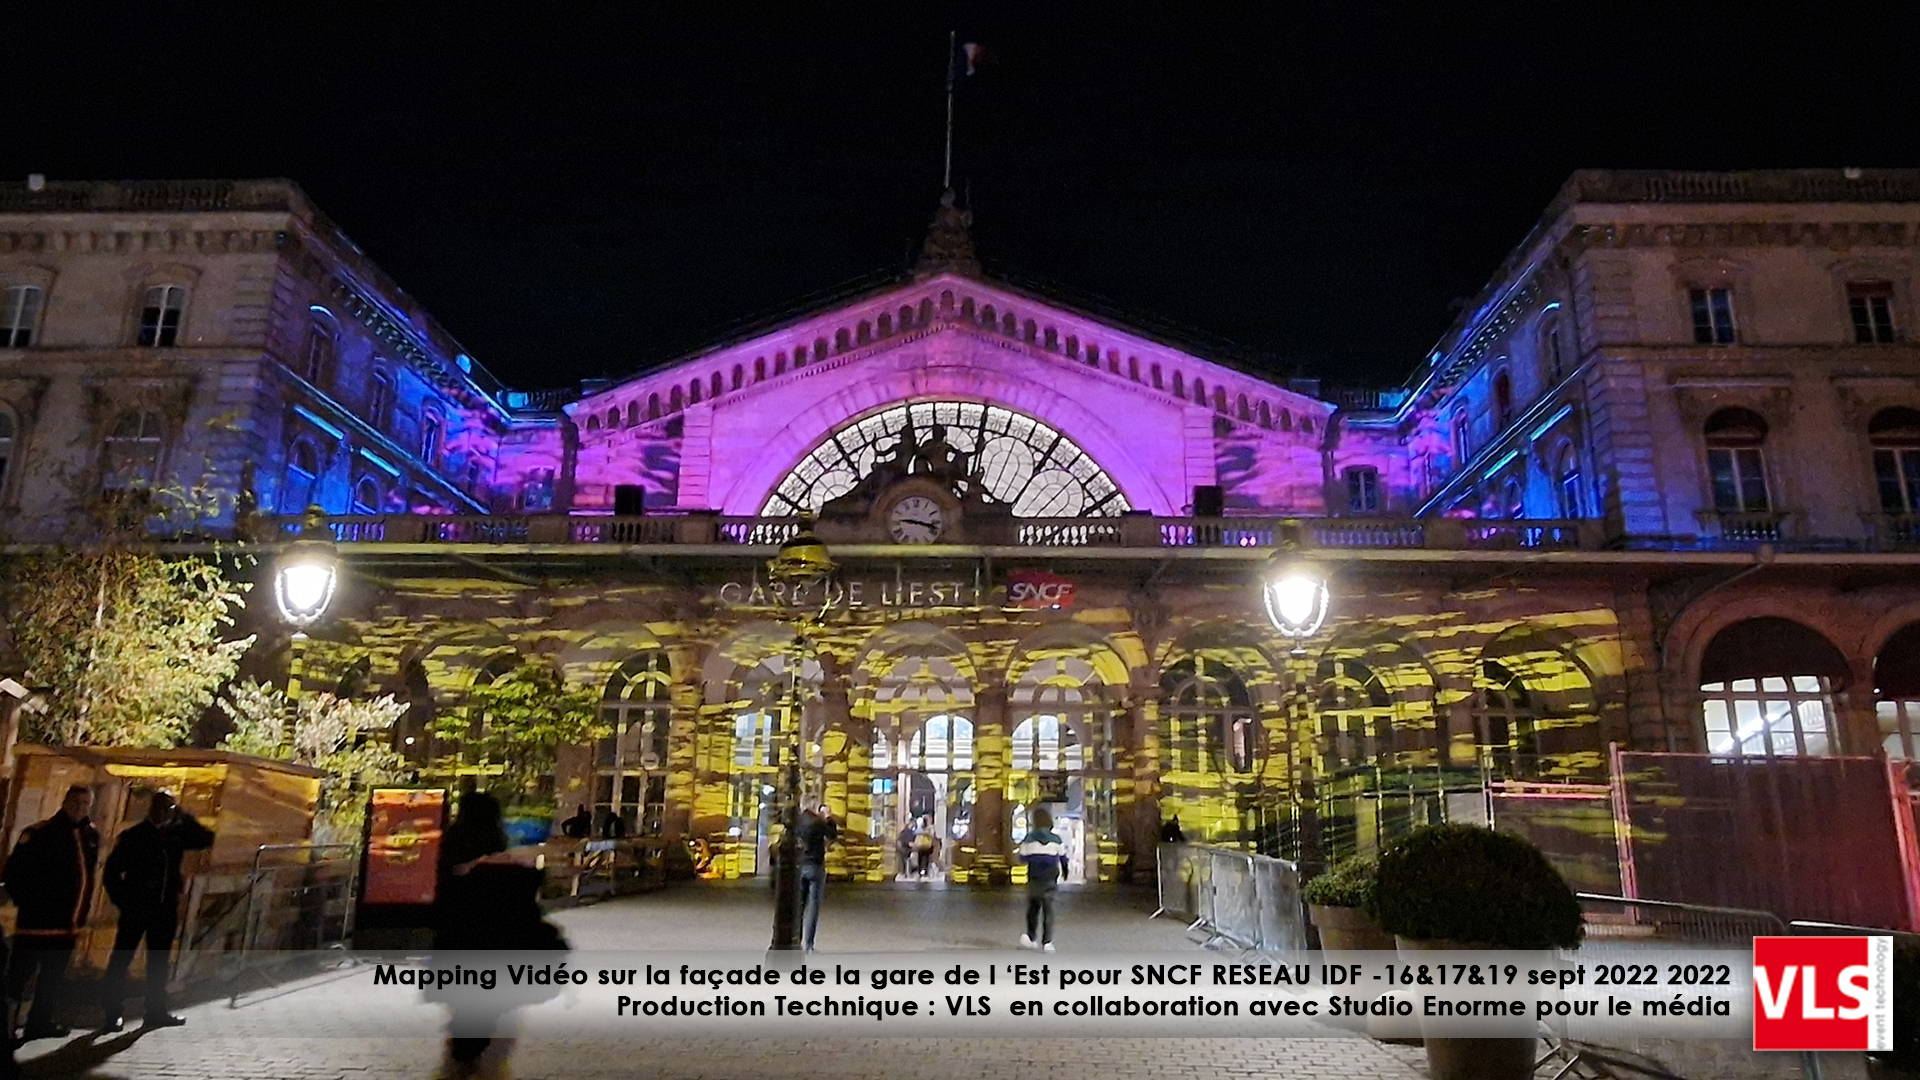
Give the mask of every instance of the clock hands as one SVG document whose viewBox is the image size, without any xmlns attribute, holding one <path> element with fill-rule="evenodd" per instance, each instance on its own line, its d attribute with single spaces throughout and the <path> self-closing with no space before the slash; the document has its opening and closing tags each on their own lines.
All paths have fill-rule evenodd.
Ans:
<svg viewBox="0 0 1920 1080">
<path fill-rule="evenodd" d="M 902 524 L 911 525 L 917 525 L 930 530 L 934 530 L 939 527 L 937 523 L 921 520 L 905 518 L 901 518 L 897 520 Z"/>
</svg>

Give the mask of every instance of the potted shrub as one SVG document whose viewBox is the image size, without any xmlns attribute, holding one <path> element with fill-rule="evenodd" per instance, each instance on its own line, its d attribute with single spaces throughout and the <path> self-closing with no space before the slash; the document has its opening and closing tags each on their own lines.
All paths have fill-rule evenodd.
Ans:
<svg viewBox="0 0 1920 1080">
<path fill-rule="evenodd" d="M 1373 900 L 1377 864 L 1372 856 L 1355 855 L 1342 860 L 1307 883 L 1302 895 L 1309 908 L 1310 917 L 1319 934 L 1322 949 L 1328 951 L 1394 951 L 1394 937 L 1379 928 L 1367 911 Z"/>
<path fill-rule="evenodd" d="M 1892 980 L 1894 1028 L 1893 1046 L 1890 1051 L 1868 1054 L 1867 1073 L 1871 1080 L 1902 1080 L 1920 1077 L 1920 937 L 1902 934 L 1895 941 Z"/>
<path fill-rule="evenodd" d="M 1381 928 L 1394 935 L 1402 952 L 1453 949 L 1502 950 L 1577 949 L 1583 937 L 1582 913 L 1573 891 L 1535 846 L 1522 839 L 1479 826 L 1441 825 L 1417 829 L 1380 855 L 1372 911 Z M 1538 1039 L 1430 1037 L 1426 1039 L 1429 1074 L 1435 1080 L 1523 1080 L 1533 1075 Z"/>
</svg>

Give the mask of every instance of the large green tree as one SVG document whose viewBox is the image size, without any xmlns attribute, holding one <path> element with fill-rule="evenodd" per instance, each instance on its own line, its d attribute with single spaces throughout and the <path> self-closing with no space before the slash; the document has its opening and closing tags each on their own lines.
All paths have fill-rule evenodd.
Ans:
<svg viewBox="0 0 1920 1080">
<path fill-rule="evenodd" d="M 108 543 L 36 553 L 12 561 L 7 576 L 7 621 L 28 683 L 51 689 L 47 711 L 22 717 L 21 741 L 62 745 L 172 747 L 185 741 L 219 689 L 231 679 L 253 638 L 229 636 L 250 584 L 232 579 L 220 562 L 208 557 L 169 557 L 150 548 Z"/>
<path fill-rule="evenodd" d="M 436 718 L 433 725 L 435 737 L 457 745 L 460 753 L 442 762 L 444 768 L 479 767 L 497 777 L 487 785 L 509 805 L 544 806 L 550 803 L 558 748 L 602 738 L 612 730 L 601 721 L 598 692 L 589 687 L 570 687 L 557 669 L 539 661 L 529 661 L 469 691 L 467 714 L 451 713 Z"/>
</svg>

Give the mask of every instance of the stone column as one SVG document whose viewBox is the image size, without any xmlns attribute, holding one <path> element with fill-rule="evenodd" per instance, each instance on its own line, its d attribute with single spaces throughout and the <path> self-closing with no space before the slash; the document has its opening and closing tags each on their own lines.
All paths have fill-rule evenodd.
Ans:
<svg viewBox="0 0 1920 1080">
<path fill-rule="evenodd" d="M 1870 756 L 1882 749 L 1876 710 L 1874 669 L 1874 656 L 1849 656 L 1850 676 L 1845 692 L 1834 695 L 1836 714 L 1834 720 L 1840 744 L 1831 752 L 1857 756 Z"/>
<path fill-rule="evenodd" d="M 1010 880 L 1010 845 L 1004 795 L 1006 780 L 1009 722 L 1007 692 L 1003 685 L 978 687 L 974 711 L 974 770 L 975 800 L 972 819 L 972 837 L 975 853 L 971 883 L 1004 884 Z"/>
<path fill-rule="evenodd" d="M 823 799 L 841 822 L 840 844 L 829 850 L 829 876 L 862 880 L 866 877 L 868 795 L 866 780 L 868 771 L 863 759 L 856 774 L 847 682 L 843 674 L 830 670 L 823 679 L 819 699 L 805 707 L 807 719 L 804 730 L 818 735 L 824 762 L 819 776 L 808 776 L 807 787 Z"/>
<path fill-rule="evenodd" d="M 1164 748 L 1160 746 L 1159 701 L 1150 688 L 1137 685 L 1130 688 L 1127 715 L 1130 729 L 1131 801 L 1130 830 L 1130 846 L 1134 855 L 1131 874 L 1134 883 L 1151 883 L 1155 880 L 1156 862 L 1154 857 L 1144 853 L 1156 853 L 1162 814 L 1160 806 L 1160 777 Z"/>
<path fill-rule="evenodd" d="M 1153 756 L 1144 744 L 1151 720 L 1143 697 L 1135 693 L 1117 711 L 1112 774 L 1114 813 L 1120 872 L 1115 880 L 1150 883 L 1154 878 L 1159 828 L 1158 796 L 1152 786 L 1141 781 L 1142 762 L 1151 766 Z"/>
</svg>

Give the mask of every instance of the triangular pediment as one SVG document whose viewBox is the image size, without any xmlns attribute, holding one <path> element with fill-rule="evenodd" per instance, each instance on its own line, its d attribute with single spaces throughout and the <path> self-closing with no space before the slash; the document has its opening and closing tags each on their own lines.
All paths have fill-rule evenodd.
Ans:
<svg viewBox="0 0 1920 1080">
<path fill-rule="evenodd" d="M 567 407 L 583 426 L 601 427 L 611 419 L 620 426 L 663 421 L 690 406 L 729 397 L 769 395 L 800 381 L 876 361 L 891 367 L 899 350 L 910 348 L 937 358 L 943 340 L 998 351 L 1004 364 L 1050 380 L 1065 371 L 1135 388 L 1144 400 L 1205 406 L 1231 419 L 1275 430 L 1290 430 L 1298 417 L 1318 428 L 1335 407 L 1261 377 L 1207 359 L 1181 347 L 1005 283 L 966 274 L 943 272 L 842 300 L 772 328 L 628 378 Z"/>
</svg>

